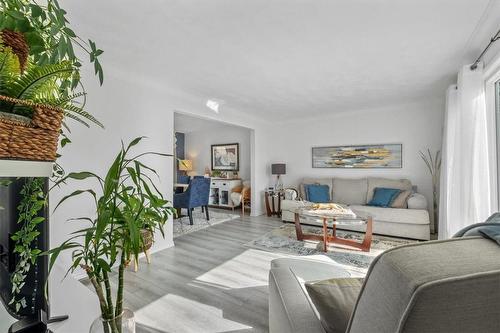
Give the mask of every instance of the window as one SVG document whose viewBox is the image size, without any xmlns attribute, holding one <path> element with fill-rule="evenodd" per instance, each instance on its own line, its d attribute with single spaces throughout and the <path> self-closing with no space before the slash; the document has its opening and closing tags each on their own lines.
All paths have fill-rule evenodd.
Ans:
<svg viewBox="0 0 500 333">
<path fill-rule="evenodd" d="M 500 189 L 500 80 L 499 80 L 495 82 L 494 89 L 495 93 L 494 95 L 495 111 L 496 133 L 496 140 L 497 172 L 497 189 Z M 500 195 L 498 195 L 498 198 L 500 198 Z"/>
</svg>

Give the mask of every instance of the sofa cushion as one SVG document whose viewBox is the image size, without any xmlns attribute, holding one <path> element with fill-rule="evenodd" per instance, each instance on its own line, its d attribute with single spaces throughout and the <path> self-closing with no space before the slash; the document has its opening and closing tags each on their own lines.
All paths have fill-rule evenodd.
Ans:
<svg viewBox="0 0 500 333">
<path fill-rule="evenodd" d="M 330 187 L 327 185 L 311 184 L 307 184 L 309 185 L 305 185 L 308 200 L 315 203 L 326 203 L 330 202 Z"/>
<path fill-rule="evenodd" d="M 366 178 L 359 179 L 337 178 L 333 178 L 332 201 L 336 203 L 362 205 L 366 204 L 367 182 Z"/>
<path fill-rule="evenodd" d="M 383 178 L 369 177 L 367 180 L 368 185 L 367 186 L 367 193 L 366 202 L 371 202 L 375 188 L 379 187 L 397 189 L 404 191 L 408 190 L 412 190 L 412 185 L 410 181 L 406 179 L 389 179 Z"/>
<path fill-rule="evenodd" d="M 394 208 L 408 208 L 408 204 L 407 203 L 408 199 L 412 193 L 411 191 L 407 190 L 405 191 L 401 191 L 397 197 L 395 198 L 391 204 L 391 207 Z"/>
<path fill-rule="evenodd" d="M 295 200 L 282 200 L 281 203 L 281 207 L 282 211 L 288 211 L 293 212 L 298 208 L 306 206 L 311 205 L 311 203 L 307 201 Z"/>
<path fill-rule="evenodd" d="M 408 224 L 429 224 L 429 216 L 427 210 L 407 209 L 386 208 L 358 205 L 352 205 L 348 207 L 350 207 L 356 215 L 363 217 L 371 216 L 374 221 L 387 222 L 399 223 Z"/>
<path fill-rule="evenodd" d="M 332 178 L 306 178 L 308 177 L 304 178 L 303 179 L 299 186 L 299 191 L 300 197 L 304 200 L 308 200 L 306 191 L 305 190 L 304 185 L 307 184 L 313 184 L 328 185 L 330 189 L 330 192 L 331 192 L 333 186 L 332 182 Z M 330 193 L 330 197 L 332 197 L 332 194 Z"/>
<path fill-rule="evenodd" d="M 383 188 L 377 187 L 376 189 L 375 187 L 373 198 L 369 201 L 367 205 L 369 206 L 384 207 L 386 208 L 390 206 L 396 197 L 400 194 L 401 190 L 397 189 L 387 188 Z"/>
<path fill-rule="evenodd" d="M 363 278 L 335 278 L 314 282 L 309 282 L 305 284 L 306 289 L 311 300 L 319 314 L 322 325 L 328 333 L 345 333 L 352 311 L 355 305 L 363 283 Z"/>
</svg>

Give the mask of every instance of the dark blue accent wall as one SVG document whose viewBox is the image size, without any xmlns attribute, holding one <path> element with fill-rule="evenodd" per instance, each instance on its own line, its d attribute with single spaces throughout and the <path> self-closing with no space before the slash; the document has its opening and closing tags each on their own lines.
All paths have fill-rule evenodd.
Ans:
<svg viewBox="0 0 500 333">
<path fill-rule="evenodd" d="M 185 134 L 183 133 L 177 132 L 175 133 L 176 143 L 176 157 L 179 159 L 185 159 Z"/>
</svg>

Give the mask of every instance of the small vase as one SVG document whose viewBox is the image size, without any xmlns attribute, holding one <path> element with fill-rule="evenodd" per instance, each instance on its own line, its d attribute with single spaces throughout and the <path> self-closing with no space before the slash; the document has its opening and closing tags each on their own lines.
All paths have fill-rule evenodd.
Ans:
<svg viewBox="0 0 500 333">
<path fill-rule="evenodd" d="M 121 315 L 112 319 L 106 320 L 101 317 L 95 319 L 90 328 L 89 333 L 135 333 L 135 322 L 134 313 L 128 309 L 124 309 Z"/>
</svg>

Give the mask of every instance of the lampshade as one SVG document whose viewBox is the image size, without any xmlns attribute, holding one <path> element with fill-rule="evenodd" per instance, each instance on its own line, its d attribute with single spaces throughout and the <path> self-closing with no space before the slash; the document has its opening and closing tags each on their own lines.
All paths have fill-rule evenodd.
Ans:
<svg viewBox="0 0 500 333">
<path fill-rule="evenodd" d="M 192 169 L 192 161 L 190 160 L 179 160 L 179 170 L 182 171 L 191 171 Z"/>
<path fill-rule="evenodd" d="M 273 175 L 282 175 L 286 174 L 286 164 L 282 163 L 280 164 L 272 164 L 271 167 L 272 171 L 271 169 Z"/>
</svg>

